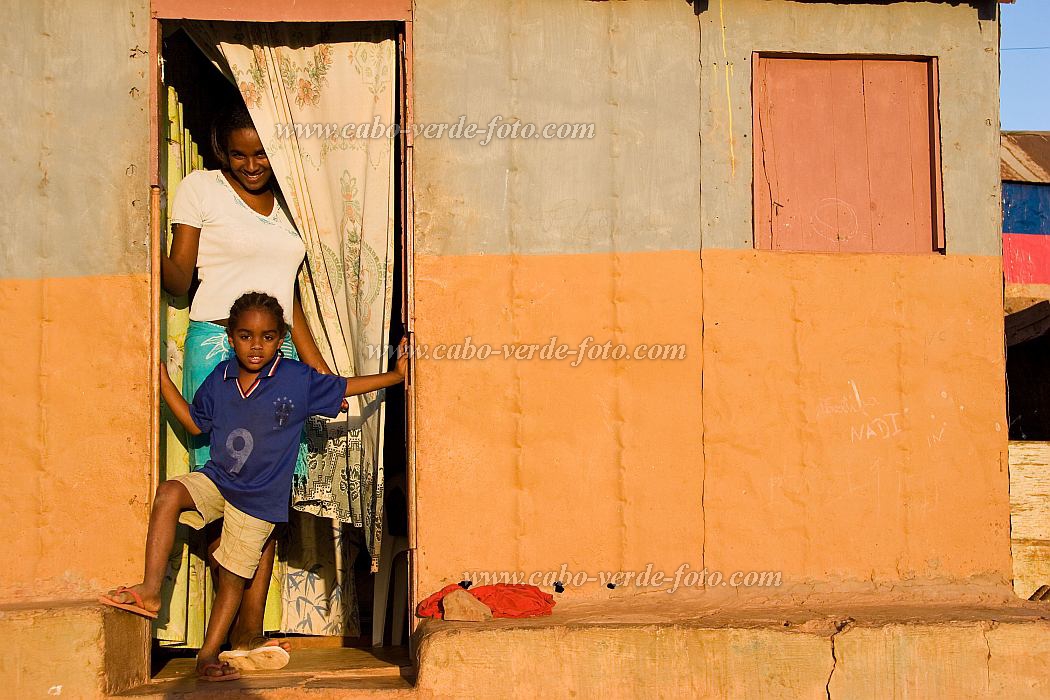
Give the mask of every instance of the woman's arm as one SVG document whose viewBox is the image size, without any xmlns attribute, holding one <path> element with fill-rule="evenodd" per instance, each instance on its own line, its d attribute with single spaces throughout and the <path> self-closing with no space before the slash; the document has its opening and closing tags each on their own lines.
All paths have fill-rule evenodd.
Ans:
<svg viewBox="0 0 1050 700">
<path fill-rule="evenodd" d="M 182 223 L 174 225 L 174 229 L 171 250 L 166 253 L 162 250 L 161 257 L 161 280 L 164 290 L 174 296 L 181 296 L 187 294 L 192 283 L 194 271 L 196 267 L 200 236 L 200 229 Z"/>
<path fill-rule="evenodd" d="M 298 286 L 296 282 L 293 305 L 293 324 L 291 332 L 292 340 L 301 361 L 322 374 L 333 374 L 328 366 L 320 352 L 310 332 L 300 299 Z"/>
<path fill-rule="evenodd" d="M 194 422 L 190 414 L 190 408 L 181 393 L 174 384 L 169 375 L 165 364 L 161 361 L 160 369 L 161 395 L 175 417 L 191 435 L 199 435 L 203 432 Z"/>
</svg>

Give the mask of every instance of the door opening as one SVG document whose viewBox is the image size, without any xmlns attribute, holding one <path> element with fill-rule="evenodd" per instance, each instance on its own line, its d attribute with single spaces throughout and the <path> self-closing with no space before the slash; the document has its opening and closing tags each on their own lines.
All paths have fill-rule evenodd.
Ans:
<svg viewBox="0 0 1050 700">
<path fill-rule="evenodd" d="M 381 511 L 383 538 L 388 543 L 370 555 L 363 528 L 344 524 L 334 532 L 329 519 L 306 514 L 297 518 L 311 522 L 297 537 L 327 551 L 323 562 L 279 558 L 267 600 L 266 633 L 290 642 L 294 661 L 288 672 L 309 673 L 312 662 L 322 658 L 325 673 L 346 668 L 368 669 L 369 677 L 411 677 L 411 665 L 404 641 L 409 630 L 409 580 L 410 488 L 406 408 L 412 404 L 406 387 L 387 388 L 381 452 L 386 486 L 372 484 L 386 500 Z M 209 148 L 212 119 L 230 105 L 243 102 L 241 91 L 226 79 L 177 22 L 161 22 L 158 160 L 162 202 L 170 202 L 174 191 L 172 154 L 178 151 L 183 171 L 218 169 L 219 164 Z M 199 640 L 188 628 L 207 619 L 211 586 L 207 572 L 204 540 L 186 532 L 186 548 L 172 562 L 172 587 L 181 599 L 158 624 L 154 637 L 153 675 L 157 683 L 192 672 L 192 657 Z M 389 324 L 383 339 L 392 348 L 409 329 L 406 238 L 410 220 L 407 210 L 407 147 L 399 130 L 393 136 L 393 230 Z M 405 124 L 406 93 L 403 51 L 394 51 L 393 84 L 397 92 L 393 125 Z M 159 346 L 163 358 L 169 353 L 170 310 L 184 311 L 188 300 L 178 300 L 161 293 Z M 161 417 L 157 473 L 162 481 L 172 460 L 166 442 L 169 421 Z M 322 624 L 314 624 L 310 610 L 332 609 L 336 599 L 344 609 L 339 620 L 320 618 Z M 405 23 L 369 22 L 382 29 L 383 24 L 404 47 Z M 187 618 L 175 631 L 165 630 L 174 615 Z M 180 575 L 196 577 L 196 586 L 175 580 Z M 380 638 L 391 648 L 373 651 L 372 644 Z M 161 235 L 170 236 L 170 227 L 161 216 Z M 316 598 L 317 585 L 327 586 L 324 599 Z M 345 659 L 334 655 L 334 648 L 347 650 Z M 360 269 L 354 282 L 364 284 Z M 378 557 L 379 574 L 371 572 Z"/>
</svg>

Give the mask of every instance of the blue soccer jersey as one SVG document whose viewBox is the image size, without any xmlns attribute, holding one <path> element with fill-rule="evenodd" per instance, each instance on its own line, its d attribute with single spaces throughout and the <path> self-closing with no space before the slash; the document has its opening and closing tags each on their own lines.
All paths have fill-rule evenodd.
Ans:
<svg viewBox="0 0 1050 700">
<path fill-rule="evenodd" d="M 202 432 L 210 433 L 210 459 L 201 470 L 212 480 L 227 501 L 244 512 L 265 521 L 275 523 L 287 522 L 292 479 L 299 450 L 300 436 L 306 419 L 311 415 L 337 416 L 346 390 L 346 379 L 336 375 L 323 375 L 305 364 L 284 357 L 278 352 L 274 359 L 260 371 L 253 385 L 247 390 L 242 390 L 238 381 L 239 368 L 236 356 L 220 363 L 205 380 L 195 395 L 190 411 L 191 417 Z"/>
</svg>

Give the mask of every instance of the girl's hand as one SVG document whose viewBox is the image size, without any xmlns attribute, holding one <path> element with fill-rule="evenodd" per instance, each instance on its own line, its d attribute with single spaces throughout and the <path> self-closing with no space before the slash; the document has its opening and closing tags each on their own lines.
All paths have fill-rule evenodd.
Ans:
<svg viewBox="0 0 1050 700">
<path fill-rule="evenodd" d="M 400 376 L 402 380 L 407 376 L 408 372 L 409 348 L 407 336 L 400 341 L 398 348 L 398 355 L 396 363 L 395 372 Z"/>
</svg>

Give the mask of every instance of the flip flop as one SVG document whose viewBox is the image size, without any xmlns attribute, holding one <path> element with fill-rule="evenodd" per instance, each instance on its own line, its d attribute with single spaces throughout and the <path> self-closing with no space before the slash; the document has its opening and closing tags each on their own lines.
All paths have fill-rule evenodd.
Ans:
<svg viewBox="0 0 1050 700">
<path fill-rule="evenodd" d="M 290 660 L 290 654 L 279 646 L 279 640 L 273 640 L 261 646 L 248 650 L 235 650 L 220 652 L 219 657 L 220 661 L 226 662 L 233 668 L 243 671 L 270 670 L 277 670 L 286 666 Z"/>
<path fill-rule="evenodd" d="M 125 593 L 130 595 L 135 599 L 135 604 L 123 603 L 115 600 L 105 595 L 99 596 L 98 601 L 106 605 L 124 610 L 149 619 L 156 619 L 159 614 L 155 611 L 151 611 L 144 608 L 141 596 L 136 591 L 123 586 L 119 586 L 114 593 L 118 594 Z"/>
<path fill-rule="evenodd" d="M 210 682 L 236 680 L 241 677 L 239 672 L 235 672 L 230 674 L 214 675 L 210 675 L 207 673 L 209 669 L 217 669 L 221 671 L 224 667 L 230 666 L 224 663 L 222 664 L 212 663 L 206 665 L 198 671 L 198 680 L 202 680 Z"/>
</svg>

